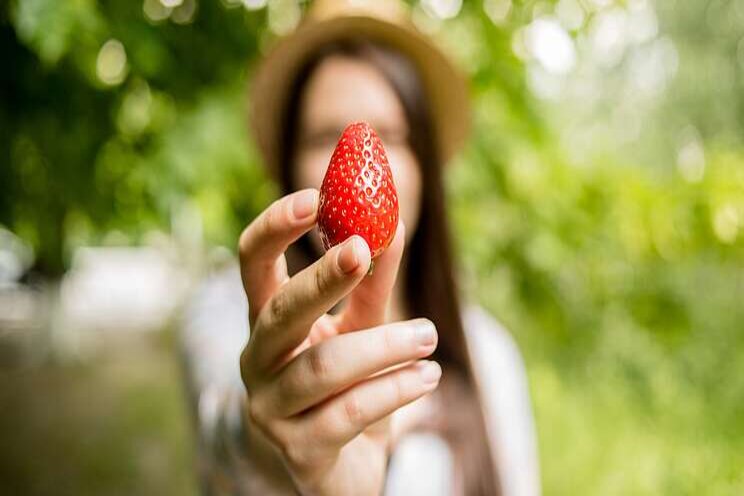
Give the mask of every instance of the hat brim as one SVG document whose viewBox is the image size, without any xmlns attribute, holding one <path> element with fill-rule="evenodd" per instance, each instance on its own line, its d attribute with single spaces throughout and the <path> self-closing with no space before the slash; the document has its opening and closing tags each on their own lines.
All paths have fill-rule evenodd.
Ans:
<svg viewBox="0 0 744 496">
<path fill-rule="evenodd" d="M 280 40 L 263 61 L 253 79 L 248 107 L 250 124 L 254 137 L 268 167 L 273 175 L 278 169 L 278 154 L 281 136 L 280 130 L 281 120 L 291 85 L 306 57 L 323 44 L 351 37 L 381 42 L 398 50 L 414 63 L 422 79 L 433 120 L 440 156 L 446 163 L 464 143 L 470 130 L 470 109 L 467 82 L 463 76 L 434 44 L 412 27 L 402 26 L 368 16 L 344 16 L 301 25 L 292 34 Z"/>
</svg>

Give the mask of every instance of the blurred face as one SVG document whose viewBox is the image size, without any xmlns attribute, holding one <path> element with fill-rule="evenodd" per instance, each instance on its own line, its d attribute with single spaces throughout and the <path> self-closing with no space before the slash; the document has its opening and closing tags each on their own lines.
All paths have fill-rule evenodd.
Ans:
<svg viewBox="0 0 744 496">
<path fill-rule="evenodd" d="M 304 90 L 300 107 L 299 139 L 294 174 L 298 188 L 319 188 L 337 141 L 346 125 L 356 121 L 366 121 L 376 130 L 380 137 L 387 153 L 399 199 L 400 218 L 405 222 L 407 239 L 414 233 L 418 219 L 421 193 L 421 174 L 416 158 L 408 143 L 409 126 L 402 105 L 393 89 L 378 70 L 367 62 L 344 56 L 330 56 L 320 63 L 311 76 Z M 320 238 L 314 231 L 313 240 L 320 249 Z"/>
</svg>

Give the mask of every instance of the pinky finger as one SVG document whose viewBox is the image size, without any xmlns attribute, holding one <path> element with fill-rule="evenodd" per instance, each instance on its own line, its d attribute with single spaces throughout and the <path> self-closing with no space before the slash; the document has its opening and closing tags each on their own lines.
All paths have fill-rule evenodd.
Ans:
<svg viewBox="0 0 744 496">
<path fill-rule="evenodd" d="M 310 438 L 319 441 L 328 448 L 339 448 L 346 444 L 368 427 L 407 404 L 434 390 L 438 385 L 441 375 L 441 368 L 437 362 L 428 360 L 419 360 L 411 365 L 378 375 L 360 383 L 310 410 L 304 420 Z"/>
</svg>

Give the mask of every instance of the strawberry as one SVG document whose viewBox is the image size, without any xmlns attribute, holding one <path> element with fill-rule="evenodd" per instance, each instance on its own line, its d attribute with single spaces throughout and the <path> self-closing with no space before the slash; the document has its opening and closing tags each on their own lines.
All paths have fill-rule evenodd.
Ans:
<svg viewBox="0 0 744 496">
<path fill-rule="evenodd" d="M 398 220 L 398 198 L 392 174 L 382 142 L 374 130 L 365 122 L 349 124 L 343 132 L 332 155 L 320 189 L 318 223 L 320 235 L 326 250 L 355 234 L 364 238 L 370 249 L 372 260 L 380 255 L 390 243 L 396 231 Z"/>
</svg>

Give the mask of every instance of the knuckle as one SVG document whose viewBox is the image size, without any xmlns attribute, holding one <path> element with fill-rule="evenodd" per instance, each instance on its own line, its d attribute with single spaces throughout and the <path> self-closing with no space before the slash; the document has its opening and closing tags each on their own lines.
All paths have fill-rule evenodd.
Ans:
<svg viewBox="0 0 744 496">
<path fill-rule="evenodd" d="M 265 418 L 262 406 L 255 395 L 252 395 L 249 399 L 247 410 L 248 416 L 250 420 L 253 424 L 262 428 L 266 426 Z"/>
<path fill-rule="evenodd" d="M 288 465 L 296 471 L 302 471 L 310 467 L 313 461 L 313 457 L 310 452 L 313 443 L 303 442 L 301 431 L 295 428 L 276 429 L 274 444 L 280 455 Z"/>
<path fill-rule="evenodd" d="M 279 293 L 270 300 L 267 319 L 271 324 L 272 327 L 280 324 L 288 313 L 289 309 L 289 304 L 287 299 L 283 293 Z"/>
<path fill-rule="evenodd" d="M 239 258 L 243 265 L 249 264 L 253 254 L 253 242 L 252 242 L 254 235 L 254 222 L 245 227 L 238 238 L 238 252 Z"/>
<path fill-rule="evenodd" d="M 327 291 L 330 286 L 330 272 L 327 268 L 326 269 L 327 265 L 321 265 L 314 273 L 314 285 L 317 292 L 321 294 Z"/>
<path fill-rule="evenodd" d="M 277 400 L 280 405 L 286 405 L 287 401 L 298 396 L 299 393 L 307 389 L 306 382 L 303 378 L 303 374 L 295 373 L 297 371 L 287 369 L 284 373 L 280 374 L 276 381 L 276 384 L 278 400 Z"/>
<path fill-rule="evenodd" d="M 273 427 L 267 436 L 270 440 L 274 447 L 284 459 L 293 464 L 295 463 L 295 460 L 299 458 L 299 447 L 292 441 L 292 437 L 286 429 L 280 428 L 278 425 Z"/>
<path fill-rule="evenodd" d="M 277 219 L 277 201 L 274 201 L 269 207 L 263 217 L 262 222 L 263 223 L 262 227 L 264 231 L 270 231 L 272 227 L 276 223 Z"/>
<path fill-rule="evenodd" d="M 286 203 L 283 198 L 281 198 L 274 201 L 267 210 L 264 219 L 264 230 L 267 232 L 272 232 L 276 230 L 277 226 L 287 221 L 286 210 L 287 212 Z"/>
<path fill-rule="evenodd" d="M 289 444 L 288 436 L 282 423 L 281 419 L 270 414 L 265 405 L 267 403 L 259 397 L 254 397 L 249 399 L 247 410 L 247 414 L 250 422 L 269 440 L 271 444 L 281 450 L 285 446 Z"/>
<path fill-rule="evenodd" d="M 399 373 L 394 373 L 387 379 L 388 385 L 393 403 L 397 405 L 403 403 L 405 399 L 405 390 L 403 382 L 403 374 Z"/>
<path fill-rule="evenodd" d="M 306 452 L 301 443 L 287 442 L 283 442 L 279 448 L 282 456 L 288 464 L 297 470 L 302 470 L 310 464 Z"/>
<path fill-rule="evenodd" d="M 267 433 L 273 445 L 282 453 L 283 453 L 293 444 L 290 439 L 289 433 L 277 422 L 270 422 L 267 426 Z"/>
<path fill-rule="evenodd" d="M 331 360 L 329 354 L 320 347 L 314 346 L 308 353 L 308 364 L 311 374 L 317 379 L 324 380 L 329 377 L 331 370 Z"/>
<path fill-rule="evenodd" d="M 382 331 L 381 340 L 381 345 L 384 356 L 393 356 L 396 351 L 398 334 L 392 326 L 385 326 Z"/>
<path fill-rule="evenodd" d="M 359 429 L 364 424 L 364 413 L 358 395 L 351 390 L 342 403 L 344 416 L 347 422 L 355 429 Z"/>
</svg>

